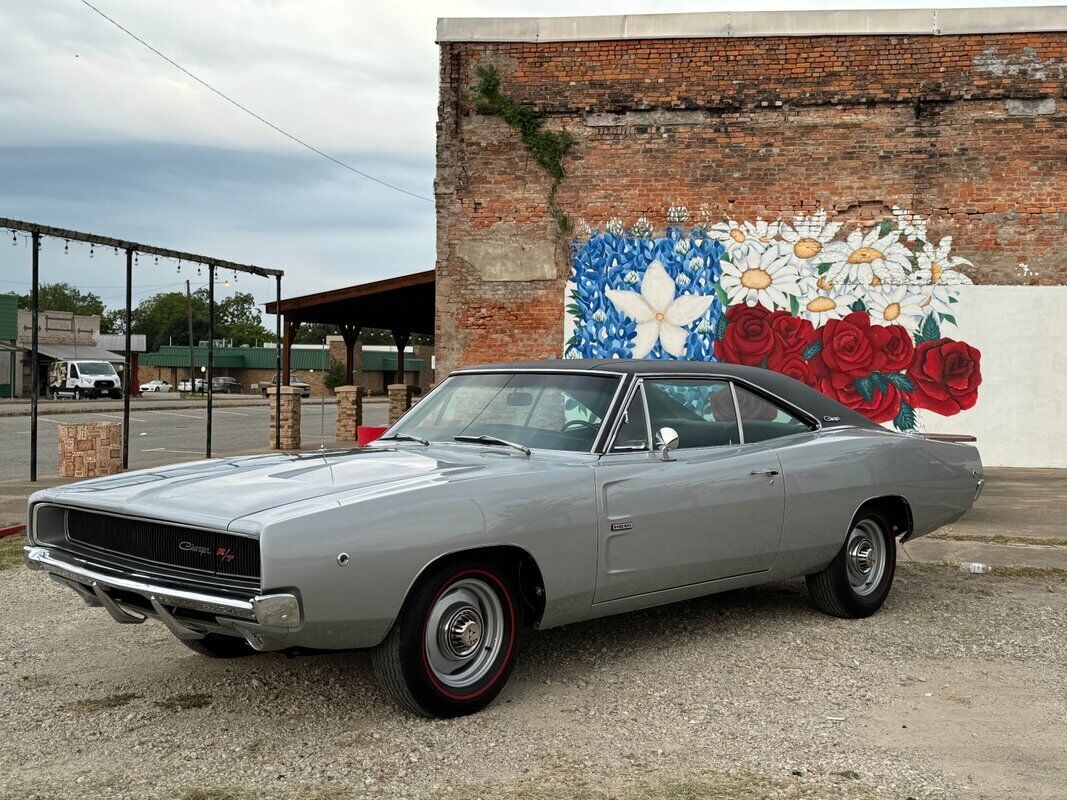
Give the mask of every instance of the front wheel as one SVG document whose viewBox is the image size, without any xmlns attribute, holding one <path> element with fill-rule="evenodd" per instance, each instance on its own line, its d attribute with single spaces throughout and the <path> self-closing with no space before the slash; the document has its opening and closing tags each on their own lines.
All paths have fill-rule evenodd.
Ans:
<svg viewBox="0 0 1067 800">
<path fill-rule="evenodd" d="M 886 520 L 880 514 L 869 512 L 863 514 L 854 524 L 843 546 L 830 564 L 820 572 L 806 576 L 806 584 L 816 606 L 825 613 L 842 618 L 862 618 L 874 614 L 884 603 L 888 595 L 894 578 L 896 561 L 896 541 Z"/>
<path fill-rule="evenodd" d="M 80 388 L 75 388 L 73 394 L 73 398 L 76 400 L 81 400 L 83 395 Z"/>
<path fill-rule="evenodd" d="M 372 652 L 372 664 L 379 681 L 400 706 L 422 716 L 453 717 L 474 713 L 489 704 L 505 685 L 516 659 L 521 620 L 517 594 L 510 578 L 494 564 L 480 562 L 452 563 L 433 568 L 413 589 L 388 637 Z"/>
</svg>

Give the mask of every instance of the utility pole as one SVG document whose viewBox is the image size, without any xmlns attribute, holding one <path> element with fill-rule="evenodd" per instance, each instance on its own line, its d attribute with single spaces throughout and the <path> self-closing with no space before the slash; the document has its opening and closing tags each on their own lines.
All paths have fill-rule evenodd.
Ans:
<svg viewBox="0 0 1067 800">
<path fill-rule="evenodd" d="M 195 393 L 194 366 L 194 355 L 193 324 L 191 294 L 190 282 L 187 278 L 186 283 L 188 322 L 189 369 L 189 388 L 190 394 Z"/>
</svg>

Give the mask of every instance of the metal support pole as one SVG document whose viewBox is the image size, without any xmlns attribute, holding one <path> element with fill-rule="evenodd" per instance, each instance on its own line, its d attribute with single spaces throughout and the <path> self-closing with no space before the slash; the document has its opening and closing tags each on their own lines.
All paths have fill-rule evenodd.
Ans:
<svg viewBox="0 0 1067 800">
<path fill-rule="evenodd" d="M 213 359 L 215 328 L 215 301 L 214 297 L 215 271 L 214 265 L 209 265 L 209 345 L 207 357 L 207 387 L 206 448 L 206 458 L 212 458 L 213 374 Z"/>
<path fill-rule="evenodd" d="M 132 376 L 131 337 L 132 317 L 132 294 L 133 260 L 134 252 L 132 248 L 126 248 L 126 257 L 125 314 L 124 318 L 125 340 L 125 362 L 123 380 L 123 427 L 122 466 L 124 470 L 129 468 L 130 405 L 130 401 L 134 376 Z"/>
<path fill-rule="evenodd" d="M 280 389 L 282 385 L 282 349 L 284 345 L 282 338 L 282 312 L 281 305 L 282 299 L 281 276 L 280 274 L 276 276 L 276 334 L 277 338 L 276 369 L 275 420 L 275 449 L 280 450 L 281 438 L 280 432 L 281 412 L 281 394 Z"/>
<path fill-rule="evenodd" d="M 39 260 L 40 234 L 35 231 L 31 235 L 32 257 L 32 316 L 31 351 L 31 414 L 30 427 L 31 431 L 30 482 L 37 482 L 38 426 L 39 368 L 38 331 L 39 297 Z"/>
</svg>

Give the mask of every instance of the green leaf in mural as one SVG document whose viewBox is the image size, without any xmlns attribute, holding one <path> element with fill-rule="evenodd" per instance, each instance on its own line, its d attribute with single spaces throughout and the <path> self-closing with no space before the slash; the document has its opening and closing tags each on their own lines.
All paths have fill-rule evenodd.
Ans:
<svg viewBox="0 0 1067 800">
<path fill-rule="evenodd" d="M 729 300 L 727 292 L 722 286 L 717 284 L 715 287 L 715 293 L 721 305 L 725 308 L 729 305 Z"/>
<path fill-rule="evenodd" d="M 883 237 L 889 234 L 894 228 L 894 221 L 888 219 L 882 221 L 879 225 L 879 236 Z"/>
<path fill-rule="evenodd" d="M 802 357 L 806 360 L 810 360 L 812 359 L 821 352 L 823 346 L 821 340 L 815 340 L 808 345 L 802 352 Z"/>
<path fill-rule="evenodd" d="M 793 316 L 798 316 L 800 307 L 799 300 L 796 296 L 789 296 L 790 306 L 790 311 Z"/>
<path fill-rule="evenodd" d="M 949 303 L 956 303 L 959 301 L 958 297 L 950 295 L 949 298 Z"/>
<path fill-rule="evenodd" d="M 924 319 L 919 331 L 915 335 L 916 343 L 921 343 L 929 341 L 935 341 L 941 337 L 939 325 L 935 315 L 931 314 Z"/>
<path fill-rule="evenodd" d="M 870 402 L 874 400 L 874 386 L 870 377 L 858 378 L 854 380 L 854 385 L 857 391 L 865 401 Z"/>
<path fill-rule="evenodd" d="M 827 273 L 833 264 L 828 262 L 824 262 L 817 266 L 817 270 L 819 275 L 823 275 Z"/>
<path fill-rule="evenodd" d="M 913 382 L 904 373 L 890 373 L 887 377 L 889 381 L 893 384 L 901 391 L 907 393 L 913 392 L 915 389 Z"/>
<path fill-rule="evenodd" d="M 867 310 L 866 306 L 863 300 L 858 299 L 851 304 L 849 308 L 853 312 L 861 312 Z"/>
<path fill-rule="evenodd" d="M 715 341 L 721 341 L 725 334 L 727 323 L 727 319 L 724 313 L 717 319 L 715 327 L 714 335 Z"/>
<path fill-rule="evenodd" d="M 877 371 L 873 371 L 868 377 L 872 384 L 880 393 L 885 393 L 888 387 L 888 381 L 887 376 Z"/>
<path fill-rule="evenodd" d="M 902 402 L 899 411 L 893 421 L 894 426 L 901 431 L 914 430 L 916 423 L 916 416 L 913 408 L 907 402 Z"/>
<path fill-rule="evenodd" d="M 941 322 L 947 322 L 955 326 L 957 324 L 955 316 L 950 314 L 941 314 Z"/>
</svg>

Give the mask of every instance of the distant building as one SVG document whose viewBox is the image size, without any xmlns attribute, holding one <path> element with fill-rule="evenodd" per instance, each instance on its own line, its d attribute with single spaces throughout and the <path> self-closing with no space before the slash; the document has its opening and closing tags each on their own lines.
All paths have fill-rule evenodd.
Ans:
<svg viewBox="0 0 1067 800">
<path fill-rule="evenodd" d="M 271 344 L 261 347 L 214 347 L 214 370 L 215 377 L 232 377 L 243 386 L 246 393 L 251 392 L 253 385 L 268 384 L 275 377 L 277 347 Z M 310 384 L 313 397 L 331 393 L 324 389 L 324 374 L 332 364 L 345 364 L 344 344 L 341 336 L 330 336 L 325 345 L 299 344 L 291 346 L 291 377 Z M 367 346 L 357 343 L 355 349 L 354 382 L 365 388 L 368 394 L 385 394 L 388 384 L 398 382 L 396 348 L 381 346 Z M 157 352 L 140 355 L 138 377 L 141 384 L 156 379 L 166 380 L 173 386 L 188 378 L 190 369 L 190 348 L 182 345 L 164 345 Z M 406 348 L 404 382 L 428 391 L 430 384 L 431 366 L 428 362 L 432 348 L 415 347 Z M 193 369 L 198 378 L 203 377 L 206 371 L 208 347 L 195 346 L 192 353 Z"/>
<path fill-rule="evenodd" d="M 0 398 L 12 398 L 18 396 L 21 390 L 21 382 L 18 366 L 21 361 L 21 349 L 17 344 L 17 323 L 18 319 L 17 306 L 17 296 L 13 294 L 0 295 Z"/>
<path fill-rule="evenodd" d="M 45 397 L 49 365 L 56 361 L 84 360 L 109 361 L 121 372 L 124 356 L 96 344 L 100 333 L 100 317 L 96 315 L 78 315 L 65 311 L 39 310 L 38 315 L 38 380 L 40 396 Z M 14 351 L 6 349 L 13 357 L 8 359 L 8 369 L 15 371 L 14 391 L 6 395 L 3 389 L 5 372 L 0 367 L 0 396 L 28 397 L 31 392 L 33 317 L 30 309 L 17 309 Z M 4 307 L 0 305 L 0 318 L 4 317 Z M 6 295 L 11 299 L 17 301 L 12 295 Z"/>
</svg>

